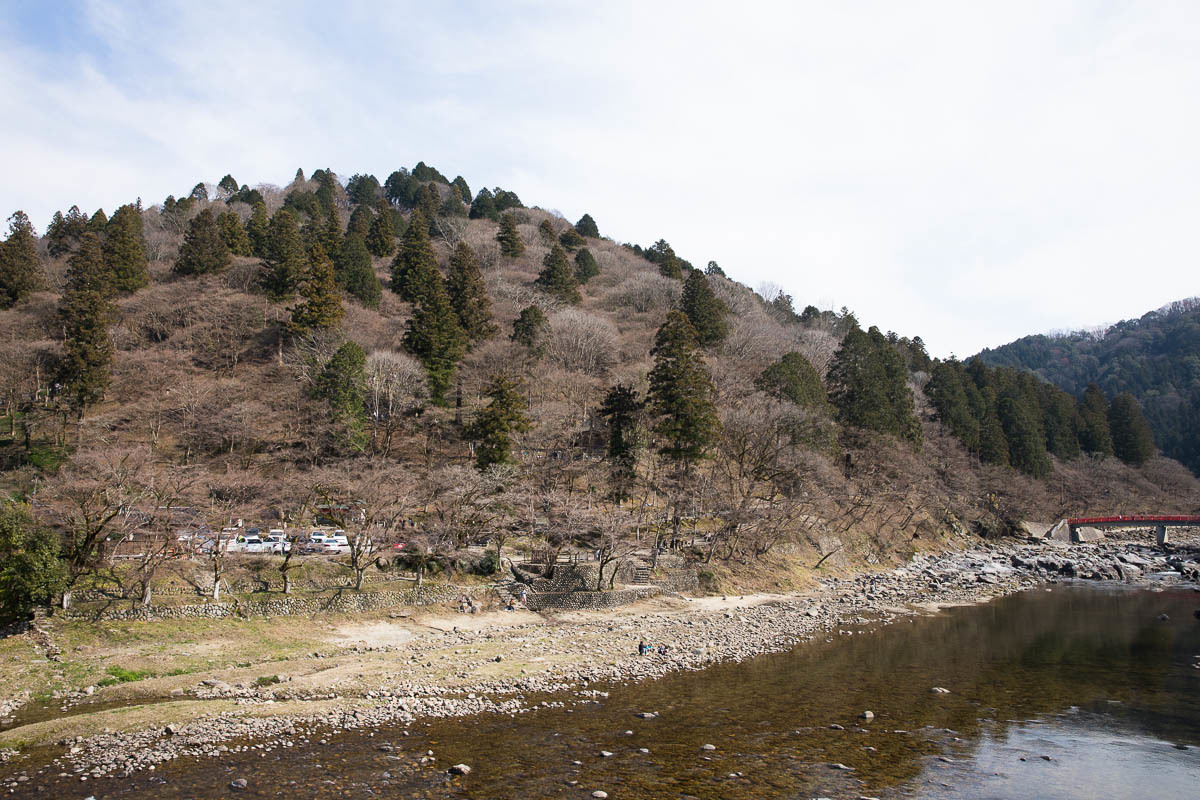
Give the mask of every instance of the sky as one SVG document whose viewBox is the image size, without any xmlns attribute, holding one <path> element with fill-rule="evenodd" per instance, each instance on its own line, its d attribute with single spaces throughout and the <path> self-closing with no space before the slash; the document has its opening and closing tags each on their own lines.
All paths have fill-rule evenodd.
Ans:
<svg viewBox="0 0 1200 800">
<path fill-rule="evenodd" d="M 298 167 L 378 175 L 423 161 L 478 188 L 500 186 L 573 221 L 590 212 L 607 237 L 647 245 L 661 238 L 695 265 L 716 260 L 731 277 L 753 287 L 777 284 L 802 307 L 851 308 L 862 323 L 924 339 L 932 355 L 964 357 L 1030 333 L 1079 328 L 1125 319 L 1200 292 L 1200 4 L 1187 2 L 786 2 L 523 1 L 509 2 L 113 2 L 4 0 L 0 16 L 1 212 L 24 209 L 41 232 L 54 211 L 77 204 L 88 212 L 141 198 L 148 205 L 231 173 L 239 182 L 287 184 Z"/>
</svg>

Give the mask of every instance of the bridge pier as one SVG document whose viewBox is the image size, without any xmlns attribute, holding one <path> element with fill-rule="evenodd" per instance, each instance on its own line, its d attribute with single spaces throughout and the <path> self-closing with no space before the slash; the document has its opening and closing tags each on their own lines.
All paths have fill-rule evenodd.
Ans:
<svg viewBox="0 0 1200 800">
<path fill-rule="evenodd" d="M 1161 547 L 1164 546 L 1168 543 L 1168 538 L 1167 527 L 1164 525 L 1159 525 L 1155 527 L 1157 545 Z"/>
</svg>

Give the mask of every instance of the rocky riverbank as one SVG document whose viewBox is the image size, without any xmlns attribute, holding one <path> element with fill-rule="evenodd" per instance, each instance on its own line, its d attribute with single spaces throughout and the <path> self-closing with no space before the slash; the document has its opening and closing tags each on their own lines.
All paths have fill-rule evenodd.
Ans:
<svg viewBox="0 0 1200 800">
<path fill-rule="evenodd" d="M 742 660 L 786 649 L 813 638 L 856 634 L 907 615 L 926 613 L 930 606 L 979 602 L 1050 581 L 1090 579 L 1134 582 L 1171 580 L 1194 582 L 1200 573 L 1200 551 L 1191 543 L 1176 544 L 1168 553 L 1133 539 L 1070 546 L 1010 540 L 961 552 L 920 556 L 894 571 L 824 581 L 815 591 L 798 595 L 663 600 L 635 610 L 615 613 L 585 612 L 498 628 L 485 625 L 427 631 L 406 641 L 350 645 L 351 650 L 384 666 L 371 673 L 338 666 L 321 683 L 287 676 L 274 683 L 206 679 L 186 690 L 175 689 L 175 701 L 201 709 L 184 721 L 135 731 L 108 732 L 57 740 L 66 750 L 46 766 L 25 765 L 18 756 L 5 769 L 26 769 L 8 776 L 5 785 L 30 784 L 47 775 L 83 780 L 132 773 L 178 757 L 219 758 L 228 753 L 304 746 L 345 730 L 408 723 L 417 719 L 489 713 L 520 714 L 545 706 L 594 702 L 608 684 L 653 678 L 675 670 L 698 670 L 717 662 Z M 339 654 L 315 652 L 309 656 L 316 668 Z M 636 654 L 642 640 L 655 649 L 649 656 Z"/>
</svg>

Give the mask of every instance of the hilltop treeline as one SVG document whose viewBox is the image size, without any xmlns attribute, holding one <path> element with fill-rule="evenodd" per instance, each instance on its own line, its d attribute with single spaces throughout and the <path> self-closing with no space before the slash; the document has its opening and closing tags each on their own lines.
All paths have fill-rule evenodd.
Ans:
<svg viewBox="0 0 1200 800">
<path fill-rule="evenodd" d="M 1154 433 L 1155 441 L 1164 453 L 1190 467 L 1194 473 L 1200 475 L 1200 298 L 1179 301 L 1131 320 L 1122 321 L 1099 333 L 1079 332 L 1056 336 L 1038 335 L 1024 337 L 1001 347 L 983 350 L 978 357 L 988 364 L 1028 369 L 1079 398 L 1089 384 L 1097 384 L 1109 397 L 1128 392 L 1139 402 Z"/>
</svg>

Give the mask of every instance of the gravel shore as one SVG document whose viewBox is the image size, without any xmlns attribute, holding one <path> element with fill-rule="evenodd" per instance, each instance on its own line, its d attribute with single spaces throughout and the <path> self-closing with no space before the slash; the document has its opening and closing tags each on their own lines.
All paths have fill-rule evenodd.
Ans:
<svg viewBox="0 0 1200 800">
<path fill-rule="evenodd" d="M 60 741 L 65 751 L 51 763 L 9 775 L 2 784 L 12 788 L 41 774 L 75 776 L 82 781 L 107 775 L 128 775 L 178 757 L 220 757 L 230 752 L 263 751 L 306 745 L 338 731 L 408 723 L 418 719 L 497 713 L 516 715 L 541 707 L 593 701 L 608 684 L 653 678 L 677 670 L 697 670 L 718 662 L 735 662 L 791 648 L 806 640 L 859 633 L 863 626 L 883 624 L 943 605 L 976 603 L 1051 581 L 1092 579 L 1131 582 L 1196 582 L 1200 577 L 1200 550 L 1178 543 L 1169 554 L 1133 538 L 1070 546 L 1008 540 L 961 552 L 919 556 L 893 571 L 825 581 L 806 594 L 728 598 L 729 603 L 681 599 L 667 606 L 629 613 L 579 612 L 559 621 L 429 632 L 404 643 L 360 647 L 361 652 L 388 653 L 390 670 L 383 676 L 348 676 L 319 690 L 310 686 L 233 684 L 210 679 L 196 686 L 186 699 L 223 701 L 233 709 L 187 722 L 133 732 L 114 732 Z M 666 651 L 639 657 L 636 646 L 642 640 Z M 310 713 L 273 713 L 274 706 L 290 709 L 309 704 L 318 709 Z M 479 672 L 504 666 L 506 674 L 479 677 Z"/>
</svg>

